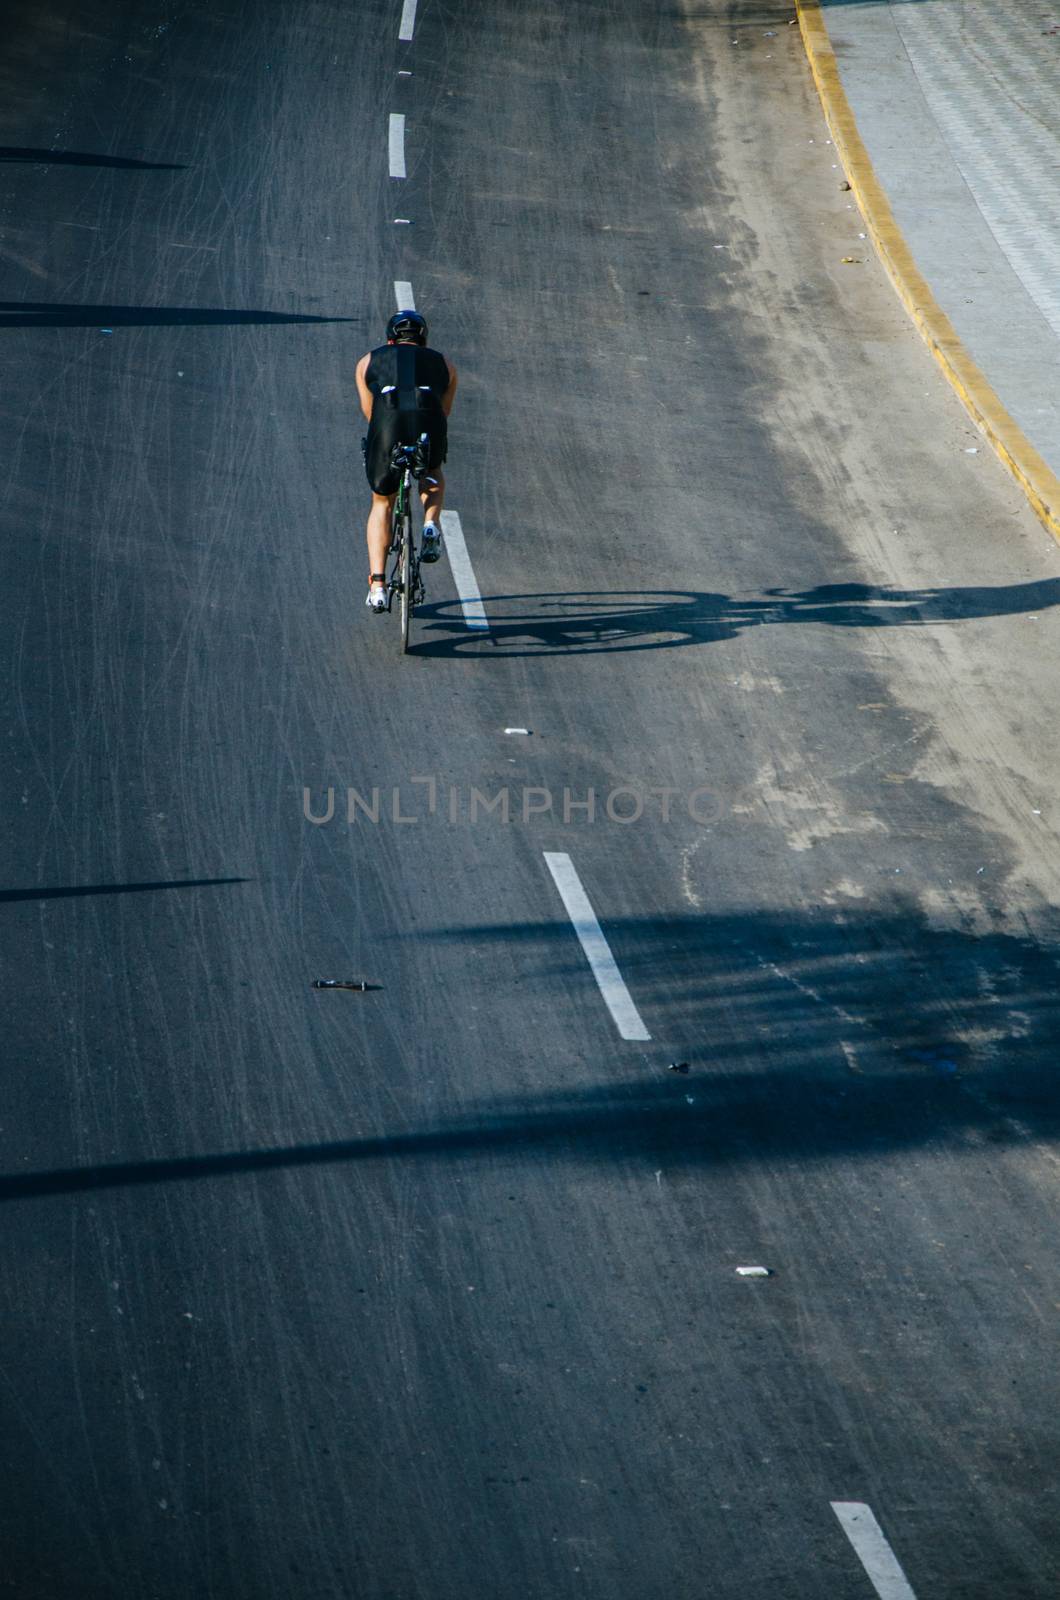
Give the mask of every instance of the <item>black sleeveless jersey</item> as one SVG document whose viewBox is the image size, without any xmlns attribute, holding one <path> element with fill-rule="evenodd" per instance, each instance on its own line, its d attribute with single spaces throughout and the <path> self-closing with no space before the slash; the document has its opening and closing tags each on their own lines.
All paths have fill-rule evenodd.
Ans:
<svg viewBox="0 0 1060 1600">
<path fill-rule="evenodd" d="M 373 396 L 373 415 L 376 403 L 382 398 L 386 406 L 404 412 L 438 409 L 451 380 L 444 356 L 429 347 L 410 344 L 380 346 L 372 351 L 366 373 L 366 383 Z"/>
</svg>

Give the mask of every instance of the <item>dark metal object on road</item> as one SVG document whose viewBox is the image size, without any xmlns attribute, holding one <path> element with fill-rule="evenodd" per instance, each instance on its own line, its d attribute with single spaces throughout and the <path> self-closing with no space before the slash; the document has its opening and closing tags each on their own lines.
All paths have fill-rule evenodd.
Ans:
<svg viewBox="0 0 1060 1600">
<path fill-rule="evenodd" d="M 682 1074 L 687 1074 L 689 1071 L 689 1062 L 670 1062 L 668 1070 Z"/>
</svg>

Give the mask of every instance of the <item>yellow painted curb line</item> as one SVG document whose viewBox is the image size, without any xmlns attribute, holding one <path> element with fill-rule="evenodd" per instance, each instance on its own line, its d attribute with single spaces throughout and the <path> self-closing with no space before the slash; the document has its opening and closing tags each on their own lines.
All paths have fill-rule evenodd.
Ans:
<svg viewBox="0 0 1060 1600">
<path fill-rule="evenodd" d="M 800 29 L 833 142 L 876 249 L 902 302 L 971 416 L 1024 491 L 1033 509 L 1060 542 L 1060 479 L 1054 474 L 1004 407 L 976 363 L 972 360 L 919 270 L 899 228 L 860 135 L 842 83 L 819 0 L 795 0 Z"/>
</svg>

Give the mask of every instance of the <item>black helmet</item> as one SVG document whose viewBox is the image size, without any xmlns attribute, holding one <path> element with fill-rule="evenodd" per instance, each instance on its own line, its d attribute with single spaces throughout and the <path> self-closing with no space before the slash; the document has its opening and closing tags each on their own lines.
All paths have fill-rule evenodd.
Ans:
<svg viewBox="0 0 1060 1600">
<path fill-rule="evenodd" d="M 411 342 L 423 345 L 427 343 L 428 327 L 425 319 L 415 310 L 399 310 L 387 321 L 386 336 L 388 343 L 402 343 Z"/>
</svg>

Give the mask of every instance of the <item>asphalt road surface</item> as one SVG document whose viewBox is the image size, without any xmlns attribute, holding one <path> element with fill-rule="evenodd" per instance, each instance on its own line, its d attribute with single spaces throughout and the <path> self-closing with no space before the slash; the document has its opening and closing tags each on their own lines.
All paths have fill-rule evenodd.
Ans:
<svg viewBox="0 0 1060 1600">
<path fill-rule="evenodd" d="M 787 6 L 700 0 L 419 0 L 213 0 L 7 0 L 0 119 L 2 964 L 0 1593 L 26 1600 L 509 1600 L 1047 1600 L 1060 1586 L 1056 1220 L 1060 556 L 953 400 L 858 235 Z M 391 310 L 405 282 L 464 378 L 453 418 L 448 485 L 490 626 L 469 628 L 448 561 L 431 571 L 411 657 L 364 607 L 363 482 L 352 370 Z M 367 979 L 368 992 L 313 990 L 315 978 Z M 405 169 L 390 177 L 392 115 Z"/>
</svg>

